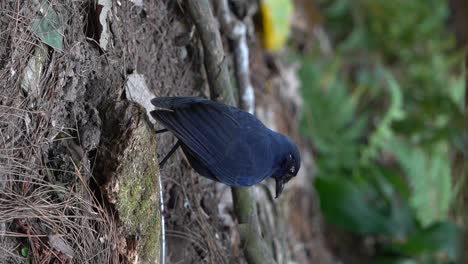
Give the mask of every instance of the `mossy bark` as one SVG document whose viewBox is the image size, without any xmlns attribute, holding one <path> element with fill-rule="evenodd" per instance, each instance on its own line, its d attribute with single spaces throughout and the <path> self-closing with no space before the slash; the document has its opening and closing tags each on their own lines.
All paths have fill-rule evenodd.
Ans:
<svg viewBox="0 0 468 264">
<path fill-rule="evenodd" d="M 160 259 L 161 217 L 161 213 L 159 210 L 159 183 L 160 177 L 158 164 L 155 159 L 156 147 L 156 138 L 153 132 L 145 122 L 142 122 L 133 130 L 127 146 L 124 150 L 121 157 L 121 163 L 116 174 L 120 187 L 117 193 L 117 200 L 116 207 L 119 214 L 119 218 L 129 236 L 139 237 L 136 250 L 143 263 L 160 263 Z"/>
<path fill-rule="evenodd" d="M 115 123 L 109 119 L 107 123 L 116 125 L 108 128 L 113 134 L 112 139 L 106 146 L 107 159 L 102 161 L 107 164 L 101 164 L 101 169 L 108 182 L 102 187 L 110 203 L 115 204 L 121 230 L 126 239 L 126 258 L 133 263 L 161 263 L 161 241 L 162 215 L 160 209 L 160 177 L 159 168 L 156 158 L 157 143 L 154 131 L 150 125 L 145 119 L 145 115 L 136 106 L 125 103 L 112 109 L 115 115 L 121 118 Z"/>
</svg>

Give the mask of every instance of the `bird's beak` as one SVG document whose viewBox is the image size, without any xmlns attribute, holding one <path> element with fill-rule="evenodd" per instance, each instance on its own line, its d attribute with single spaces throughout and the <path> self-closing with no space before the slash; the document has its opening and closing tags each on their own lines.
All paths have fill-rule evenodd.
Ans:
<svg viewBox="0 0 468 264">
<path fill-rule="evenodd" d="M 284 183 L 282 178 L 281 177 L 277 177 L 276 179 L 275 177 L 276 183 L 276 194 L 275 199 L 279 197 L 282 192 L 284 187 Z"/>
</svg>

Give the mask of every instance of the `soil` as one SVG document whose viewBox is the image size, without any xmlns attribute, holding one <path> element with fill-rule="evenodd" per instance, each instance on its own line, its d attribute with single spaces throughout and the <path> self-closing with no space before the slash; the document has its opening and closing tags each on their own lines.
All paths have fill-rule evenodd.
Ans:
<svg viewBox="0 0 468 264">
<path fill-rule="evenodd" d="M 0 15 L 0 104 L 3 110 L 0 119 L 1 138 L 0 189 L 5 195 L 0 198 L 13 197 L 30 198 L 30 212 L 37 212 L 42 200 L 36 201 L 38 197 L 47 197 L 44 210 L 58 213 L 47 218 L 28 217 L 20 209 L 24 207 L 13 199 L 0 205 L 6 214 L 0 217 L 0 231 L 21 235 L 0 239 L 0 249 L 9 254 L 0 253 L 0 263 L 24 263 L 24 255 L 20 254 L 22 248 L 29 248 L 32 262 L 57 263 L 65 262 L 84 263 L 124 263 L 130 260 L 128 248 L 139 238 L 129 239 L 119 227 L 118 216 L 102 191 L 102 185 L 109 181 L 108 174 L 119 165 L 109 163 L 113 141 L 125 134 L 132 119 L 142 111 L 127 101 L 124 89 L 127 75 L 135 72 L 145 75 L 147 83 L 157 96 L 203 96 L 207 94 L 199 44 L 196 38 L 185 41 L 191 30 L 191 23 L 177 1 L 145 1 L 142 7 L 130 1 L 114 1 L 109 18 L 110 41 L 107 49 L 99 46 L 100 27 L 95 5 L 87 1 L 73 1 L 69 7 L 70 14 L 64 36 L 64 52 L 48 51 L 48 60 L 40 80 L 40 92 L 21 90 L 21 74 L 25 72 L 27 62 L 41 42 L 27 27 L 34 13 L 27 5 L 20 7 L 13 1 L 1 2 L 0 9 L 6 16 Z M 194 172 L 181 152 L 177 152 L 161 171 L 165 205 L 167 263 L 245 263 L 229 198 L 229 191 L 225 187 L 203 178 Z M 293 225 L 285 227 L 287 247 L 301 249 L 287 255 L 283 260 L 295 260 L 299 263 L 330 263 L 331 259 L 323 240 L 320 228 L 321 221 L 317 206 L 312 203 L 313 194 L 309 188 L 302 196 L 292 196 L 291 201 L 298 203 L 291 206 L 289 215 L 278 214 L 285 226 L 291 220 Z M 268 68 L 259 46 L 253 40 L 252 45 L 253 71 L 258 72 L 253 79 L 260 112 L 272 112 L 269 123 L 275 123 L 280 131 L 291 134 L 300 141 L 296 122 L 298 110 L 275 86 L 267 87 L 266 82 L 275 72 Z M 160 160 L 176 141 L 170 134 L 157 135 L 158 152 L 157 156 Z M 56 228 L 66 237 L 60 241 L 67 246 L 50 246 L 50 240 L 40 236 Z M 61 222 L 64 216 L 89 216 L 91 221 Z M 57 186 L 68 191 L 44 195 L 41 185 L 46 185 L 49 191 Z M 65 254 L 67 248 L 81 249 L 73 256 Z M 64 209 L 68 202 L 80 209 Z M 55 7 L 64 5 L 51 0 Z M 318 224 L 311 228 L 310 223 Z"/>
</svg>

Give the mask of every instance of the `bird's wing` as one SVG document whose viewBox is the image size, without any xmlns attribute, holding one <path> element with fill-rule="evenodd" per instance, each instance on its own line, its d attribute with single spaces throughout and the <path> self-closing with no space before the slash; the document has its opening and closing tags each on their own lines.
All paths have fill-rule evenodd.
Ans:
<svg viewBox="0 0 468 264">
<path fill-rule="evenodd" d="M 164 97 L 160 98 L 156 98 L 151 101 L 154 105 L 163 109 L 151 111 L 151 115 L 179 138 L 204 165 L 215 170 L 217 175 L 224 178 L 217 180 L 229 184 L 234 184 L 236 180 L 233 175 L 222 168 L 222 162 L 228 148 L 229 144 L 233 142 L 239 134 L 240 128 L 239 124 L 233 116 L 233 112 L 234 108 L 201 98 L 187 97 Z"/>
<path fill-rule="evenodd" d="M 266 178 L 272 175 L 272 169 L 274 166 L 274 153 L 272 152 L 271 143 L 269 136 L 261 131 L 251 129 L 250 131 L 242 131 L 242 135 L 237 140 L 233 140 L 226 148 L 226 153 L 222 162 L 223 166 L 221 167 L 216 167 L 217 173 L 222 175 L 231 180 L 232 181 L 226 184 L 237 186 L 248 186 L 259 183 Z"/>
<path fill-rule="evenodd" d="M 195 104 L 202 103 L 200 104 L 206 103 L 213 102 L 209 100 L 204 98 L 198 97 L 156 97 L 151 100 L 151 103 L 155 106 L 159 108 L 168 109 L 172 110 L 177 109 L 183 108 L 191 106 Z"/>
</svg>

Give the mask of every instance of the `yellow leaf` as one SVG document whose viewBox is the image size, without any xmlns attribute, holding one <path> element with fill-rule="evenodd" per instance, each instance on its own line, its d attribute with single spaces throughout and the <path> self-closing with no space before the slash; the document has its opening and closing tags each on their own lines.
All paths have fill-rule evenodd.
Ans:
<svg viewBox="0 0 468 264">
<path fill-rule="evenodd" d="M 293 11 L 293 6 L 290 0 L 262 0 L 260 4 L 260 8 L 262 28 L 263 29 L 261 33 L 262 44 L 265 49 L 272 51 L 277 51 L 283 47 L 289 35 L 290 31 L 290 27 Z"/>
</svg>

